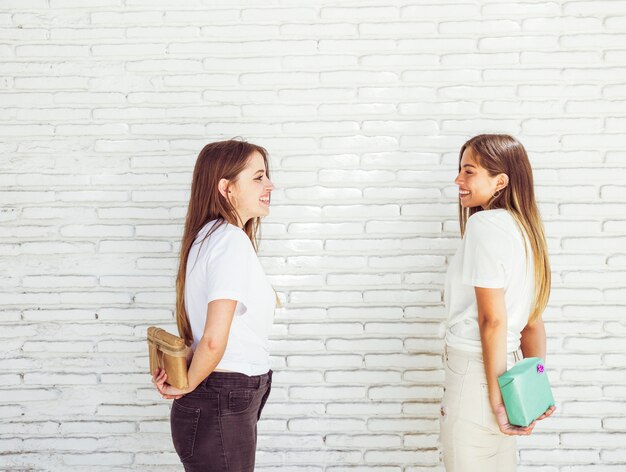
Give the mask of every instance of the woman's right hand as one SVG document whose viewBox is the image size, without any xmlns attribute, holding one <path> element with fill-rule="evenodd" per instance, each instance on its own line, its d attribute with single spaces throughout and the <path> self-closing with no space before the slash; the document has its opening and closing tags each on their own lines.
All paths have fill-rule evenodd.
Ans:
<svg viewBox="0 0 626 472">
<path fill-rule="evenodd" d="M 495 414 L 498 425 L 501 432 L 506 435 L 530 435 L 536 424 L 536 420 L 526 427 L 517 426 L 510 424 L 506 411 L 504 404 L 498 404 L 493 407 L 494 414 Z"/>
</svg>

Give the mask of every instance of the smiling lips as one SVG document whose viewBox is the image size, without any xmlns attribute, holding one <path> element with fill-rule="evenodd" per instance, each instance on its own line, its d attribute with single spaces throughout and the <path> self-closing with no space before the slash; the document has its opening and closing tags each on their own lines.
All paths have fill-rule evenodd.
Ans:
<svg viewBox="0 0 626 472">
<path fill-rule="evenodd" d="M 259 199 L 261 203 L 267 206 L 271 205 L 270 204 L 270 199 L 269 194 L 268 196 L 264 196 Z"/>
<path fill-rule="evenodd" d="M 459 194 L 460 198 L 462 198 L 466 197 L 470 195 L 470 192 L 467 190 L 459 189 Z"/>
</svg>

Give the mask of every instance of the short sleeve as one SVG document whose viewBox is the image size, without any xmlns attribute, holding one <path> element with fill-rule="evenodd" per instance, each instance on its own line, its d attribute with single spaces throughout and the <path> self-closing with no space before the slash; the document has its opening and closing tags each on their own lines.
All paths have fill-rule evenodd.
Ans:
<svg viewBox="0 0 626 472">
<path fill-rule="evenodd" d="M 240 303 L 242 309 L 237 310 L 238 315 L 246 312 L 249 302 L 251 268 L 252 257 L 256 257 L 250 241 L 246 234 L 242 231 L 226 228 L 227 232 L 221 236 L 220 241 L 215 245 L 207 262 L 207 304 L 214 300 L 225 299 L 235 300 Z"/>
<path fill-rule="evenodd" d="M 464 249 L 462 275 L 462 284 L 476 287 L 491 288 L 505 288 L 507 254 L 510 253 L 510 241 L 505 232 L 479 213 L 476 213 L 469 218 L 464 237 Z"/>
</svg>

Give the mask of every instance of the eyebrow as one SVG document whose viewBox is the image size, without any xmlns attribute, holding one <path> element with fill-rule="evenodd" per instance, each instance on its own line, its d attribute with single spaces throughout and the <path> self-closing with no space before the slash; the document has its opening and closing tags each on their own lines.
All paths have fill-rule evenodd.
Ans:
<svg viewBox="0 0 626 472">
<path fill-rule="evenodd" d="M 476 168 L 477 167 L 471 164 L 466 164 L 462 166 L 463 168 L 468 167 Z"/>
<path fill-rule="evenodd" d="M 255 173 L 255 175 L 261 173 L 265 173 L 265 170 L 261 169 L 262 170 L 257 170 Z"/>
</svg>

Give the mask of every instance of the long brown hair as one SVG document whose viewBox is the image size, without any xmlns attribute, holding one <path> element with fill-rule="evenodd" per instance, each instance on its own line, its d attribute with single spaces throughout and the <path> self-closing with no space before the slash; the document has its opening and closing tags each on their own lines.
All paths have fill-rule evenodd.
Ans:
<svg viewBox="0 0 626 472">
<path fill-rule="evenodd" d="M 235 139 L 207 144 L 198 155 L 193 174 L 190 198 L 180 250 L 179 264 L 176 282 L 176 318 L 179 334 L 189 346 L 193 343 L 193 336 L 186 310 L 184 300 L 187 264 L 191 248 L 200 230 L 210 221 L 217 220 L 203 240 L 222 225 L 228 223 L 239 226 L 240 218 L 230 201 L 219 192 L 219 183 L 221 179 L 227 179 L 232 183 L 236 182 L 240 173 L 246 166 L 251 155 L 256 151 L 261 154 L 265 162 L 266 174 L 269 179 L 268 154 L 264 148 L 244 141 Z M 261 218 L 255 217 L 245 222 L 243 229 L 250 239 L 255 249 L 257 249 L 257 234 Z"/>
<path fill-rule="evenodd" d="M 509 135 L 483 134 L 471 138 L 462 146 L 459 156 L 459 173 L 461 169 L 461 158 L 466 148 L 471 148 L 478 162 L 492 177 L 502 173 L 506 174 L 509 179 L 508 185 L 499 191 L 490 201 L 485 209 L 506 209 L 514 218 L 524 235 L 525 248 L 527 239 L 533 255 L 535 287 L 535 297 L 529 318 L 530 323 L 540 317 L 547 304 L 551 286 L 551 274 L 546 241 L 543 226 L 535 199 L 532 169 L 525 149 L 521 143 Z M 459 218 L 461 235 L 464 234 L 468 218 L 473 214 L 484 209 L 480 207 L 463 208 L 459 201 Z"/>
</svg>

